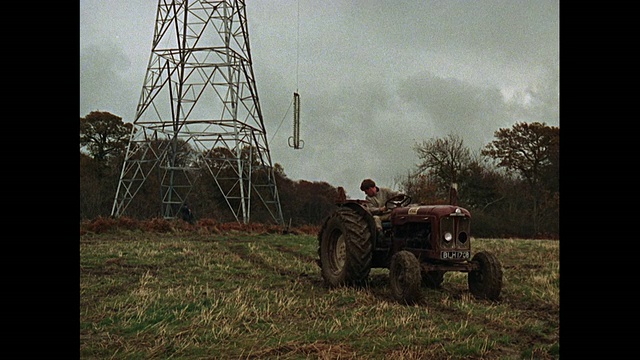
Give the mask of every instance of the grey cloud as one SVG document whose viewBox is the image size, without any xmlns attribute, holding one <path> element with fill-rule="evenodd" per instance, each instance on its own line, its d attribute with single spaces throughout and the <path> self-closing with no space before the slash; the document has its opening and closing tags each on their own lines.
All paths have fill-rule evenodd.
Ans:
<svg viewBox="0 0 640 360">
<path fill-rule="evenodd" d="M 131 61 L 117 46 L 109 44 L 100 45 L 89 45 L 81 49 L 80 54 L 80 113 L 82 117 L 93 110 L 108 111 L 120 116 L 127 121 L 132 121 L 133 112 L 122 114 L 122 108 L 135 109 L 139 92 L 134 85 L 143 84 L 128 76 L 131 67 Z"/>
<path fill-rule="evenodd" d="M 404 175 L 418 162 L 412 144 L 433 137 L 442 137 L 452 132 L 460 135 L 472 151 L 492 140 L 494 132 L 502 127 L 510 127 L 517 121 L 540 121 L 559 126 L 559 12 L 557 0 L 524 1 L 502 0 L 458 1 L 408 1 L 396 2 L 377 0 L 331 1 L 280 1 L 254 0 L 246 4 L 254 71 L 273 162 L 281 163 L 290 179 L 327 182 L 335 186 L 344 186 L 350 196 L 362 198 L 359 182 L 369 176 L 384 186 L 395 186 L 394 179 Z M 81 0 L 80 117 L 95 109 L 111 112 L 132 122 L 144 78 L 153 34 L 156 2 Z M 287 145 L 292 132 L 292 96 L 297 89 L 302 97 L 300 134 L 305 143 L 304 150 L 294 150 Z"/>
<path fill-rule="evenodd" d="M 471 150 L 475 150 L 484 145 L 483 141 L 492 136 L 494 132 L 509 114 L 500 91 L 496 88 L 481 88 L 457 79 L 449 78 L 441 78 L 429 73 L 425 73 L 420 76 L 409 78 L 402 81 L 398 91 L 409 106 L 416 108 L 416 112 L 422 112 L 429 115 L 429 120 L 433 126 L 437 137 L 443 137 L 450 133 L 460 135 L 464 142 Z"/>
</svg>

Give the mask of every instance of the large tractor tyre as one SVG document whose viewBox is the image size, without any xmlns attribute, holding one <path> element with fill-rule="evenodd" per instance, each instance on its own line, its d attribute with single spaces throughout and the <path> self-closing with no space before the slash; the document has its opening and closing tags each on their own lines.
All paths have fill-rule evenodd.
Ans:
<svg viewBox="0 0 640 360">
<path fill-rule="evenodd" d="M 325 222 L 318 235 L 319 245 L 318 250 L 322 277 L 327 285 L 334 287 L 345 285 L 362 285 L 368 277 L 371 269 L 373 249 L 373 242 L 367 221 L 362 215 L 352 209 L 344 207 L 336 210 Z"/>
<path fill-rule="evenodd" d="M 470 291 L 474 296 L 480 299 L 498 300 L 502 288 L 503 276 L 502 267 L 496 256 L 488 252 L 479 252 L 473 257 L 471 261 L 479 264 L 479 270 L 470 271 L 468 275 L 468 283 Z"/>
<path fill-rule="evenodd" d="M 422 284 L 429 288 L 435 289 L 440 287 L 444 280 L 445 271 L 430 271 L 421 273 L 422 277 Z"/>
<path fill-rule="evenodd" d="M 400 302 L 404 302 L 408 304 L 413 304 L 421 299 L 421 273 L 420 264 L 415 255 L 408 251 L 402 250 L 393 255 L 390 264 L 390 286 L 393 297 Z"/>
</svg>

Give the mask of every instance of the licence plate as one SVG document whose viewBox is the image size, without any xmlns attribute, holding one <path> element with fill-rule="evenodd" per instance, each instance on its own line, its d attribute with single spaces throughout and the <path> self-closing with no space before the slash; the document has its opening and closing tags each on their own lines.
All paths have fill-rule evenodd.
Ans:
<svg viewBox="0 0 640 360">
<path fill-rule="evenodd" d="M 441 259 L 469 259 L 470 257 L 470 252 L 468 251 L 442 251 L 441 254 Z"/>
</svg>

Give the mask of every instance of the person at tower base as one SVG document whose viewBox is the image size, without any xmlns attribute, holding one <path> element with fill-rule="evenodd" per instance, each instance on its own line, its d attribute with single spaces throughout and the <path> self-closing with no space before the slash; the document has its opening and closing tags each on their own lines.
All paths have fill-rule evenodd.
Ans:
<svg viewBox="0 0 640 360">
<path fill-rule="evenodd" d="M 386 208 L 385 203 L 389 199 L 402 193 L 383 187 L 381 188 L 377 186 L 374 180 L 370 179 L 366 179 L 361 182 L 360 188 L 366 195 L 365 200 L 367 201 L 366 206 L 367 210 L 373 215 L 378 233 L 382 233 L 382 221 L 387 221 L 390 217 L 391 210 Z"/>
<path fill-rule="evenodd" d="M 195 224 L 195 217 L 193 213 L 186 202 L 185 202 L 181 208 L 180 209 L 180 218 L 190 224 Z"/>
</svg>

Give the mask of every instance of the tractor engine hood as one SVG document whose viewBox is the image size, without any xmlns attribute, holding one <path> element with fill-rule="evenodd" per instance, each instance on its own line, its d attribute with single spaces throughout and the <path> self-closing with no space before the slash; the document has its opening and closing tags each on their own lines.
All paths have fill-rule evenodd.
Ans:
<svg viewBox="0 0 640 360">
<path fill-rule="evenodd" d="M 398 208 L 393 208 L 390 218 L 393 224 L 400 225 L 409 222 L 422 222 L 429 221 L 429 218 L 440 218 L 448 216 L 471 217 L 471 215 L 469 211 L 459 206 L 451 205 L 427 205 L 411 204 L 406 207 Z"/>
</svg>

